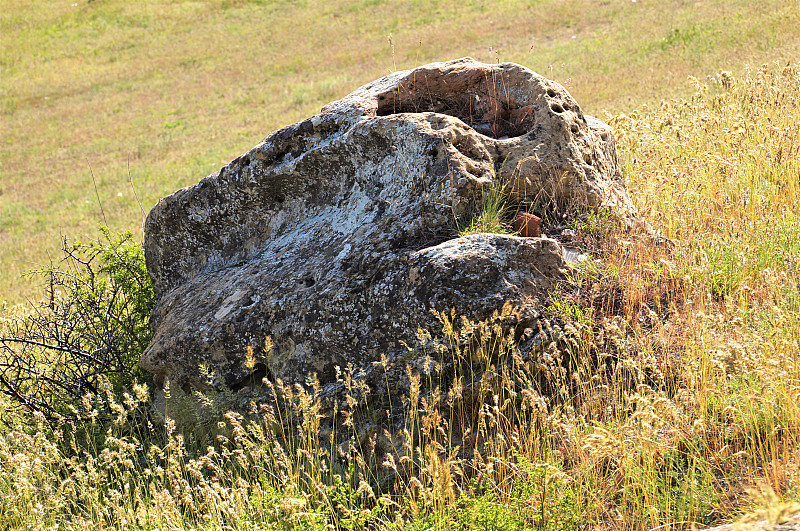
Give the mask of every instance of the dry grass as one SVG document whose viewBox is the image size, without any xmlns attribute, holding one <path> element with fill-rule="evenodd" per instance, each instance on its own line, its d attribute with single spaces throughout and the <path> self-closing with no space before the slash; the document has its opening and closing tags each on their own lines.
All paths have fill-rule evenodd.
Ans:
<svg viewBox="0 0 800 531">
<path fill-rule="evenodd" d="M 798 50 L 800 20 L 794 2 L 772 0 L 760 2 L 717 0 L 689 3 L 677 0 L 626 2 L 563 1 L 439 2 L 366 0 L 350 2 L 210 0 L 178 3 L 68 0 L 49 3 L 7 0 L 0 11 L 2 82 L 0 86 L 0 245 L 0 299 L 15 303 L 35 292 L 19 275 L 57 254 L 61 234 L 87 239 L 103 221 L 90 173 L 94 172 L 107 223 L 114 229 L 140 231 L 142 214 L 129 181 L 131 177 L 145 211 L 166 193 L 199 180 L 279 127 L 308 116 L 328 102 L 389 71 L 433 61 L 469 55 L 485 61 L 514 60 L 563 82 L 589 113 L 619 112 L 681 93 L 685 76 L 710 74 L 722 68 L 740 71 L 743 64 L 793 56 Z"/>
<path fill-rule="evenodd" d="M 320 104 L 389 69 L 457 55 L 520 61 L 563 80 L 589 111 L 627 111 L 609 120 L 615 129 L 629 187 L 642 213 L 671 243 L 644 242 L 616 232 L 601 213 L 576 222 L 573 228 L 600 258 L 575 271 L 572 283 L 554 297 L 545 328 L 552 337 L 528 357 L 498 319 L 476 325 L 442 314 L 443 328 L 429 344 L 431 359 L 404 400 L 406 415 L 385 434 L 361 387 L 351 386 L 350 399 L 333 413 L 315 400 L 316 387 L 281 389 L 248 418 L 222 411 L 245 395 L 173 398 L 172 405 L 194 421 L 185 431 L 152 416 L 147 389 L 139 387 L 120 397 L 109 391 L 82 406 L 99 420 L 53 427 L 0 404 L 0 519 L 7 528 L 230 529 L 682 529 L 729 520 L 748 510 L 775 520 L 800 499 L 800 323 L 800 152 L 800 65 L 781 63 L 747 70 L 736 60 L 788 56 L 797 48 L 798 11 L 788 2 L 633 3 L 543 2 L 526 10 L 511 2 L 494 5 L 363 2 L 350 10 L 348 4 L 276 3 L 258 8 L 244 2 L 151 3 L 9 4 L 0 16 L 13 45 L 4 49 L 2 172 L 3 269 L 19 260 L 41 260 L 56 231 L 84 231 L 98 222 L 94 192 L 81 164 L 90 158 L 110 224 L 123 228 L 138 222 L 141 212 L 128 192 L 127 161 L 144 203 L 217 167 L 221 160 L 254 144 L 266 131 L 307 114 Z M 732 69 L 674 90 L 674 81 L 720 68 Z M 309 34 L 296 38 L 279 24 L 286 13 Z M 2 288 L 11 300 L 27 292 L 9 275 Z M 630 113 L 631 94 L 651 103 Z M 675 90 L 686 98 L 652 103 Z M 395 57 L 384 39 L 392 31 Z"/>
<path fill-rule="evenodd" d="M 540 327 L 550 337 L 537 348 L 521 348 L 500 314 L 484 323 L 472 323 L 441 313 L 442 331 L 433 337 L 423 330 L 417 336 L 430 357 L 404 397 L 389 397 L 405 414 L 383 431 L 385 413 L 371 410 L 368 390 L 342 376 L 350 397 L 336 409 L 322 407 L 313 377 L 306 388 L 273 386 L 270 400 L 253 406 L 250 417 L 224 412 L 226 405 L 248 399 L 243 393 L 171 398 L 167 409 L 190 423 L 184 430 L 150 417 L 147 390 L 139 387 L 120 399 L 110 392 L 83 407 L 117 420 L 51 428 L 4 409 L 0 452 L 0 516 L 8 527 L 268 529 L 689 529 L 735 518 L 746 511 L 777 522 L 796 510 L 800 495 L 800 397 L 799 170 L 794 150 L 800 129 L 800 65 L 776 64 L 736 77 L 726 71 L 704 82 L 690 79 L 695 95 L 612 119 L 636 203 L 648 219 L 662 227 L 669 243 L 646 242 L 619 233 L 600 212 L 575 223 L 573 229 L 591 245 L 600 261 L 585 262 L 560 293 L 554 294 L 550 314 Z"/>
</svg>

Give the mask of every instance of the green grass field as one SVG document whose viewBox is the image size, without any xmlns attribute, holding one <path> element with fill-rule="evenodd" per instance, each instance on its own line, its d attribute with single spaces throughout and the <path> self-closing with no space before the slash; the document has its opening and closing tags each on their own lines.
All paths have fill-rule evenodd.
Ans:
<svg viewBox="0 0 800 531">
<path fill-rule="evenodd" d="M 485 363 L 478 392 L 461 392 L 472 374 L 458 374 L 433 393 L 398 397 L 410 412 L 398 433 L 359 432 L 372 414 L 356 388 L 333 424 L 353 436 L 339 443 L 311 389 L 279 389 L 283 398 L 248 419 L 223 410 L 246 395 L 221 392 L 169 402 L 190 426 L 182 431 L 154 415 L 146 385 L 132 385 L 125 393 L 100 385 L 100 394 L 61 404 L 84 421 L 50 424 L 6 398 L 0 399 L 0 522 L 10 529 L 400 529 L 449 531 L 610 529 L 617 530 L 690 530 L 745 516 L 776 523 L 800 512 L 800 8 L 797 2 L 677 1 L 401 2 L 192 2 L 159 4 L 104 1 L 33 4 L 5 0 L 2 16 L 2 64 L 1 297 L 13 304 L 38 292 L 18 278 L 20 273 L 58 255 L 59 236 L 93 237 L 103 219 L 90 173 L 94 174 L 106 221 L 114 229 L 139 229 L 143 215 L 128 178 L 146 210 L 163 194 L 195 182 L 275 129 L 315 112 L 321 105 L 391 70 L 467 55 L 487 61 L 516 61 L 563 82 L 587 112 L 606 118 L 614 129 L 631 196 L 644 217 L 672 243 L 666 246 L 622 234 L 601 214 L 575 221 L 572 228 L 594 242 L 599 262 L 585 263 L 551 299 L 550 318 L 573 330 L 566 344 L 555 345 L 531 363 L 502 363 L 516 354 L 497 321 L 471 327 L 443 318 L 443 330 L 430 330 L 438 354 Z M 0 357 L 0 391 L 10 374 Z M 153 297 L 141 290 L 141 309 Z M 435 378 L 435 370 L 411 378 Z"/>
<path fill-rule="evenodd" d="M 4 0 L 0 14 L 2 83 L 0 87 L 0 246 L 0 299 L 15 303 L 37 292 L 19 275 L 57 256 L 61 237 L 94 238 L 98 224 L 140 232 L 143 216 L 134 189 L 145 212 L 163 195 L 195 182 L 254 145 L 273 130 L 315 113 L 322 105 L 389 71 L 467 55 L 489 62 L 516 61 L 565 84 L 585 110 L 596 115 L 627 112 L 643 104 L 688 95 L 687 75 L 701 79 L 722 69 L 739 72 L 744 65 L 791 59 L 800 49 L 800 20 L 796 1 L 587 1 L 379 1 L 276 1 L 124 2 L 115 0 L 47 2 Z"/>
</svg>

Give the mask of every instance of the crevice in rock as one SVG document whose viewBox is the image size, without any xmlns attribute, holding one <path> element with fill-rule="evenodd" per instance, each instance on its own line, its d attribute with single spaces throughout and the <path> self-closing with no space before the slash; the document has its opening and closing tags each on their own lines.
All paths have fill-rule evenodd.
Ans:
<svg viewBox="0 0 800 531">
<path fill-rule="evenodd" d="M 263 380 L 266 379 L 270 381 L 274 381 L 273 376 L 264 364 L 258 363 L 254 367 L 251 373 L 244 378 L 230 386 L 231 391 L 237 392 L 238 391 L 247 388 L 254 389 L 263 385 Z"/>
<path fill-rule="evenodd" d="M 394 90 L 378 95 L 376 116 L 385 116 L 404 113 L 422 113 L 431 112 L 456 117 L 482 135 L 498 139 L 512 138 L 524 135 L 533 127 L 535 115 L 533 106 L 520 104 L 502 89 L 503 83 L 498 77 L 486 72 L 479 80 L 469 76 L 456 77 L 442 76 L 440 72 L 434 76 L 422 71 L 416 76 L 402 81 Z"/>
<path fill-rule="evenodd" d="M 394 100 L 387 104 L 379 105 L 377 116 L 384 116 L 405 113 L 423 113 L 430 112 L 452 116 L 459 119 L 479 133 L 490 138 L 503 139 L 521 136 L 527 133 L 533 124 L 532 120 L 527 120 L 525 116 L 521 116 L 515 122 L 513 112 L 508 109 L 506 105 L 500 104 L 495 112 L 490 113 L 484 112 L 478 109 L 468 101 L 458 101 L 438 99 L 427 101 L 423 98 L 399 103 Z M 528 114 L 533 115 L 533 111 L 529 109 Z M 516 113 L 518 116 L 523 113 Z"/>
</svg>

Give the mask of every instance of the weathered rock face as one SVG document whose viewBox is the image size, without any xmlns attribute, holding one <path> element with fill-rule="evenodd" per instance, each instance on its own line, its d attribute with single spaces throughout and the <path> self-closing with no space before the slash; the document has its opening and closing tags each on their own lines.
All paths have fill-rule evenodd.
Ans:
<svg viewBox="0 0 800 531">
<path fill-rule="evenodd" d="M 234 388 L 252 374 L 245 355 L 248 344 L 254 347 L 256 372 L 289 382 L 300 381 L 311 371 L 324 383 L 333 381 L 336 366 L 369 372 L 382 353 L 394 361 L 408 353 L 399 341 L 412 337 L 417 328 L 439 329 L 431 310 L 456 308 L 459 313 L 480 320 L 509 301 L 520 308 L 516 317 L 521 327 L 533 321 L 566 267 L 560 245 L 555 239 L 493 234 L 455 235 L 455 220 L 468 217 L 489 187 L 500 182 L 515 200 L 542 205 L 558 213 L 607 206 L 623 222 L 634 223 L 636 213 L 624 188 L 611 131 L 604 123 L 585 115 L 563 87 L 516 64 L 484 65 L 467 58 L 394 73 L 324 107 L 319 115 L 280 130 L 212 176 L 159 201 L 145 223 L 145 253 L 159 300 L 153 316 L 154 339 L 142 358 L 142 366 L 156 375 L 157 383 L 203 388 L 206 379 L 199 368 L 204 365 Z M 269 353 L 262 348 L 268 335 L 275 346 Z"/>
</svg>

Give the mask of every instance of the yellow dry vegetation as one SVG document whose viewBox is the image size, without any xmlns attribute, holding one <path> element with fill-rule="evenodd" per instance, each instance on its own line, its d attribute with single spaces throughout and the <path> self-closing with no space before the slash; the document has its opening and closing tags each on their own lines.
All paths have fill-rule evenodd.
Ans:
<svg viewBox="0 0 800 531">
<path fill-rule="evenodd" d="M 638 105 L 687 94 L 683 81 L 691 74 L 701 79 L 724 68 L 739 73 L 744 65 L 794 57 L 800 46 L 800 24 L 796 2 L 705 0 L 699 3 L 676 0 L 630 2 L 582 0 L 505 1 L 271 0 L 140 1 L 104 0 L 68 0 L 51 2 L 4 0 L 0 15 L 2 82 L 0 86 L 0 245 L 0 299 L 15 303 L 37 292 L 19 275 L 56 256 L 61 237 L 93 237 L 99 224 L 140 232 L 143 215 L 161 196 L 198 181 L 278 128 L 313 114 L 324 104 L 389 71 L 467 55 L 487 62 L 516 61 L 564 83 L 589 114 L 628 112 Z"/>
</svg>

